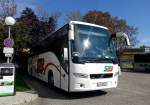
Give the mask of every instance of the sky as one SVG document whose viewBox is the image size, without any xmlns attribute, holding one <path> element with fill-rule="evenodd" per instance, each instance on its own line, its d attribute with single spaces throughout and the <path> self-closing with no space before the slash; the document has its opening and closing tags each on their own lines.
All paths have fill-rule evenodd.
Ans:
<svg viewBox="0 0 150 105">
<path fill-rule="evenodd" d="M 150 5 L 150 0 L 15 0 L 17 4 L 17 9 L 18 15 L 25 7 L 29 7 L 33 9 L 36 9 L 37 6 L 40 6 L 50 14 L 54 11 L 60 11 L 61 13 L 61 15 L 58 22 L 58 27 L 63 26 L 65 19 L 65 15 L 66 13 L 71 11 L 78 10 L 83 14 L 87 13 L 90 10 L 99 10 L 105 12 L 109 12 L 113 17 L 117 17 L 121 19 L 125 19 L 126 20 L 128 25 L 134 26 L 138 28 L 139 29 L 138 32 L 137 37 L 139 41 L 138 45 L 137 46 L 143 45 L 150 46 Z"/>
</svg>

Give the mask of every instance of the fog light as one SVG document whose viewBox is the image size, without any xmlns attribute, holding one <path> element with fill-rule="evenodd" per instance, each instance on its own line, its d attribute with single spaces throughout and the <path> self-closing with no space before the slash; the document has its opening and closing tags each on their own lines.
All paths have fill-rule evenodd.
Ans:
<svg viewBox="0 0 150 105">
<path fill-rule="evenodd" d="M 85 87 L 85 85 L 81 83 L 80 86 L 81 87 Z"/>
<path fill-rule="evenodd" d="M 88 78 L 88 75 L 86 74 L 78 73 L 74 73 L 72 74 L 76 77 L 83 78 Z"/>
</svg>

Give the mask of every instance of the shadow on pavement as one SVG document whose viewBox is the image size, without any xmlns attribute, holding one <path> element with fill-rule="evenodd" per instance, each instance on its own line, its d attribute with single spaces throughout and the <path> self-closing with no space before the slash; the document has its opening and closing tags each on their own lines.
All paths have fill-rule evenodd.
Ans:
<svg viewBox="0 0 150 105">
<path fill-rule="evenodd" d="M 103 91 L 99 91 L 101 90 L 97 91 L 83 92 L 68 93 L 62 90 L 55 87 L 53 88 L 49 88 L 46 83 L 43 82 L 34 78 L 29 76 L 25 76 L 24 78 L 27 84 L 36 91 L 37 91 L 39 97 L 43 98 L 58 99 L 69 100 L 74 99 L 78 99 L 85 98 L 94 97 L 101 96 L 107 94 L 107 92 Z"/>
</svg>

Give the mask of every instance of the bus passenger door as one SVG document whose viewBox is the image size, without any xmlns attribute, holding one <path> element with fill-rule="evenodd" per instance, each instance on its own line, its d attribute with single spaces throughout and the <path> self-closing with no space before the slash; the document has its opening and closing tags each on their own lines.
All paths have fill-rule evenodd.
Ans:
<svg viewBox="0 0 150 105">
<path fill-rule="evenodd" d="M 68 73 L 69 75 L 68 70 L 68 63 L 69 65 L 68 61 L 69 63 L 68 56 L 68 48 L 63 47 L 61 55 L 61 87 L 63 90 L 68 91 Z"/>
</svg>

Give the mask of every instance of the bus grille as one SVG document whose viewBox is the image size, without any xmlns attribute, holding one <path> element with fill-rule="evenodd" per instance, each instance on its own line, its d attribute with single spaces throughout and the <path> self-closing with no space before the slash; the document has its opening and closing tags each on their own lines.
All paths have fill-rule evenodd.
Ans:
<svg viewBox="0 0 150 105">
<path fill-rule="evenodd" d="M 90 74 L 90 78 L 93 79 L 106 78 L 112 78 L 113 76 L 113 74 L 111 73 L 107 74 Z"/>
</svg>

